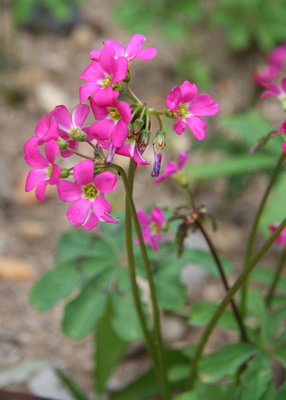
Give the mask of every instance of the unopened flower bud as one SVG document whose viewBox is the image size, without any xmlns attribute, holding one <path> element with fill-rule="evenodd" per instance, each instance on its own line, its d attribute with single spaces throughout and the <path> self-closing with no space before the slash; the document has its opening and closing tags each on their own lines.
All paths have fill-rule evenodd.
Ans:
<svg viewBox="0 0 286 400">
<path fill-rule="evenodd" d="M 165 116 L 170 118 L 174 117 L 174 112 L 167 108 L 164 112 L 165 112 Z"/>
<path fill-rule="evenodd" d="M 60 150 L 63 151 L 67 149 L 68 147 L 68 142 L 62 138 L 60 137 L 59 136 L 56 140 Z"/>
<path fill-rule="evenodd" d="M 147 129 L 143 129 L 140 131 L 140 135 L 138 143 L 138 152 L 139 150 L 140 154 L 144 154 L 143 153 L 148 145 L 150 140 L 151 135 L 151 131 Z"/>
<path fill-rule="evenodd" d="M 61 169 L 60 178 L 66 178 L 70 176 L 70 171 L 68 169 L 64 168 Z"/>
<path fill-rule="evenodd" d="M 154 151 L 158 153 L 158 152 L 162 152 L 166 146 L 166 138 L 165 131 L 161 130 L 158 130 L 156 133 L 155 138 L 153 143 L 154 149 Z"/>
<path fill-rule="evenodd" d="M 71 138 L 78 141 L 82 142 L 86 139 L 87 135 L 85 132 L 83 132 L 80 128 L 76 128 L 72 130 L 69 135 L 70 137 Z"/>
<path fill-rule="evenodd" d="M 121 95 L 124 91 L 125 90 L 123 84 L 121 82 L 117 82 L 119 83 L 116 83 L 113 85 L 112 86 L 113 89 L 119 91 L 119 92 Z"/>
<path fill-rule="evenodd" d="M 151 175 L 153 177 L 158 177 L 160 173 L 160 170 L 162 158 L 162 152 L 165 148 L 166 144 L 165 132 L 162 130 L 158 130 L 156 133 L 155 138 L 153 143 L 154 157 L 154 164 L 153 169 Z"/>
<path fill-rule="evenodd" d="M 134 123 L 133 126 L 133 134 L 136 135 L 140 132 L 141 129 L 144 125 L 145 121 L 143 119 L 139 118 L 137 118 Z"/>
</svg>

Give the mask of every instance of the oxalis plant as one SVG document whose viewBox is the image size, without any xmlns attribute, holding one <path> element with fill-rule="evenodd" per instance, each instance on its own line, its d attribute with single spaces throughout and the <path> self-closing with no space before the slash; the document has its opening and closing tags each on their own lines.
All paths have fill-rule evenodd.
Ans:
<svg viewBox="0 0 286 400">
<path fill-rule="evenodd" d="M 174 120 L 173 129 L 176 135 L 193 134 L 198 141 L 205 140 L 207 124 L 201 117 L 218 114 L 219 104 L 209 94 L 200 94 L 196 85 L 187 81 L 175 87 L 167 94 L 165 111 L 157 111 L 139 99 L 131 86 L 134 59 L 151 60 L 156 54 L 156 48 L 141 49 L 146 37 L 135 33 L 126 48 L 111 39 L 103 43 L 103 49 L 90 52 L 91 62 L 79 77 L 86 82 L 79 88 L 80 103 L 70 113 L 64 105 L 58 106 L 40 119 L 33 136 L 24 145 L 25 160 L 32 167 L 26 179 L 26 192 L 35 189 L 37 199 L 44 202 L 47 185 L 53 185 L 57 190 L 60 200 L 70 203 L 66 216 L 77 228 L 63 235 L 58 246 L 54 269 L 42 276 L 31 291 L 31 301 L 41 312 L 50 309 L 60 300 L 67 298 L 62 324 L 64 333 L 78 340 L 93 331 L 95 345 L 94 394 L 87 394 L 61 370 L 57 373 L 76 400 L 101 399 L 123 400 L 156 398 L 183 400 L 284 400 L 286 396 L 285 372 L 286 364 L 285 332 L 286 296 L 286 281 L 283 274 L 286 256 L 286 218 L 273 222 L 264 243 L 257 241 L 258 227 L 272 189 L 283 168 L 286 150 L 284 141 L 275 167 L 269 175 L 269 182 L 255 215 L 243 258 L 241 271 L 232 285 L 227 281 L 231 263 L 219 255 L 207 225 L 217 226 L 213 216 L 209 214 L 206 206 L 198 205 L 185 171 L 188 160 L 188 151 L 180 152 L 177 162 L 168 161 L 160 172 L 163 151 L 167 140 L 163 122 L 169 119 Z M 174 209 L 154 207 L 148 211 L 136 209 L 133 198 L 133 187 L 136 171 L 149 165 L 144 153 L 148 146 L 153 146 L 154 158 L 152 173 L 147 176 L 144 184 L 148 191 L 166 179 L 174 179 L 187 197 L 186 205 Z M 190 262 L 196 262 L 221 280 L 225 295 L 220 305 L 204 300 L 189 307 L 185 288 L 180 279 L 182 269 Z M 122 389 L 112 393 L 106 389 L 109 378 L 126 353 L 132 341 L 143 340 L 150 358 L 150 367 Z M 162 337 L 161 316 L 164 311 L 178 314 L 193 326 L 205 326 L 198 343 L 191 346 L 168 348 Z M 264 70 L 257 71 L 256 81 L 268 90 L 261 95 L 277 97 L 285 107 L 286 101 L 286 78 L 280 81 L 286 59 L 286 46 L 282 45 L 271 52 Z M 236 331 L 237 342 L 221 347 L 209 355 L 204 351 L 210 337 L 216 328 Z M 124 216 L 112 215 L 112 206 L 104 195 L 114 191 L 119 180 L 123 181 L 126 202 Z M 271 269 L 260 266 L 260 261 L 273 244 L 281 247 L 281 257 L 276 268 Z M 286 132 L 286 120 L 280 128 L 264 135 L 251 149 L 252 154 L 269 142 L 278 142 Z M 210 251 L 189 249 L 183 245 L 188 234 L 199 230 Z M 0 391 L 2 398 L 41 399 L 32 395 Z M 115 153 L 129 158 L 129 168 L 124 168 L 113 161 Z M 62 157 L 66 163 L 78 158 L 78 162 L 68 168 L 59 166 Z M 163 240 L 165 232 L 175 230 L 174 241 Z M 253 290 L 252 280 L 264 283 L 263 290 Z M 89 113 L 95 121 L 86 124 Z M 157 132 L 152 132 L 151 125 L 159 126 Z M 101 234 L 94 233 L 100 222 Z M 80 149 L 89 147 L 87 154 Z"/>
</svg>

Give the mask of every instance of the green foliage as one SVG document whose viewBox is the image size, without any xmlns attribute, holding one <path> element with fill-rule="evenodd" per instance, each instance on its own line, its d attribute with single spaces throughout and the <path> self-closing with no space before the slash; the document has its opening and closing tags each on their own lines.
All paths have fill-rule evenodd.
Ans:
<svg viewBox="0 0 286 400">
<path fill-rule="evenodd" d="M 121 0 L 114 10 L 114 18 L 132 33 L 139 33 L 148 34 L 154 27 L 159 28 L 164 38 L 168 41 L 178 41 L 185 47 L 190 46 L 197 25 L 205 27 L 211 35 L 213 28 L 220 28 L 225 32 L 225 36 L 230 46 L 234 51 L 248 48 L 254 42 L 260 50 L 269 50 L 285 40 L 285 4 L 284 0 L 276 0 L 273 4 L 272 0 L 240 0 L 236 1 L 228 0 L 219 0 L 212 4 L 205 5 L 198 0 L 171 0 L 167 1 L 161 0 L 134 1 L 130 0 Z"/>
<path fill-rule="evenodd" d="M 258 350 L 256 346 L 249 343 L 237 343 L 222 347 L 216 352 L 208 355 L 203 358 L 202 359 L 199 366 L 199 374 L 200 380 L 206 383 L 213 383 L 217 382 L 223 378 L 230 377 L 237 373 L 238 368 L 242 365 L 251 357 L 256 354 Z"/>
<path fill-rule="evenodd" d="M 189 323 L 193 326 L 204 326 L 208 324 L 217 308 L 216 304 L 212 302 L 203 300 L 194 304 L 191 308 L 190 315 L 190 319 Z M 222 314 L 217 324 L 218 328 L 234 330 L 238 329 L 237 323 L 231 311 L 226 309 Z"/>
<path fill-rule="evenodd" d="M 83 0 L 23 0 L 19 1 L 15 0 L 12 3 L 12 9 L 11 7 L 13 17 L 17 23 L 22 24 L 27 22 L 31 20 L 34 15 L 35 8 L 39 5 L 44 6 L 57 20 L 64 21 L 68 19 L 71 16 L 72 6 L 74 4 L 83 2 Z"/>
<path fill-rule="evenodd" d="M 81 387 L 78 386 L 76 382 L 60 369 L 56 369 L 56 373 L 62 384 L 67 388 L 69 392 L 75 400 L 90 400 L 89 398 L 84 392 Z"/>
</svg>

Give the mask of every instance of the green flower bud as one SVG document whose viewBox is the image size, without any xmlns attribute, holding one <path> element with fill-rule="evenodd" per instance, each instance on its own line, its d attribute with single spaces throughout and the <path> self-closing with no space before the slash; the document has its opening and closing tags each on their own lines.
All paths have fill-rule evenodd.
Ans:
<svg viewBox="0 0 286 400">
<path fill-rule="evenodd" d="M 60 150 L 63 151 L 67 149 L 68 147 L 68 142 L 62 138 L 60 137 L 56 139 L 58 145 Z"/>
<path fill-rule="evenodd" d="M 86 138 L 87 136 L 88 135 L 79 128 L 73 128 L 69 134 L 70 138 L 78 141 L 83 142 Z"/>
<path fill-rule="evenodd" d="M 155 152 L 158 153 L 162 153 L 162 152 L 166 146 L 166 138 L 165 131 L 161 130 L 158 130 L 156 133 L 155 138 L 153 143 L 154 149 Z"/>
<path fill-rule="evenodd" d="M 70 171 L 68 169 L 64 168 L 61 169 L 60 178 L 66 178 L 70 176 Z"/>
<path fill-rule="evenodd" d="M 141 129 L 144 125 L 145 121 L 143 119 L 139 118 L 137 118 L 134 123 L 133 126 L 133 134 L 136 135 L 140 132 Z"/>
</svg>

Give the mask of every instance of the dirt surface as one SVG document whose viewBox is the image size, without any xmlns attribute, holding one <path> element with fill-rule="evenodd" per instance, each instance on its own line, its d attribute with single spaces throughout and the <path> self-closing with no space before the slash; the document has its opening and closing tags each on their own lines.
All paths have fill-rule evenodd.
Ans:
<svg viewBox="0 0 286 400">
<path fill-rule="evenodd" d="M 89 63 L 89 50 L 100 48 L 103 40 L 112 39 L 126 45 L 130 36 L 111 19 L 110 11 L 114 1 L 86 1 L 82 11 L 82 22 L 65 35 L 46 34 L 36 35 L 26 30 L 16 30 L 9 18 L 9 9 L 3 9 L 0 41 L 4 44 L 2 51 L 3 65 L 0 74 L 0 120 L 1 124 L 0 147 L 0 319 L 0 372 L 25 360 L 43 359 L 48 360 L 54 365 L 60 365 L 88 390 L 90 390 L 92 369 L 91 354 L 92 349 L 90 336 L 78 342 L 64 336 L 60 329 L 62 304 L 45 314 L 40 314 L 28 303 L 29 292 L 37 278 L 44 272 L 52 268 L 56 244 L 61 234 L 72 227 L 65 217 L 66 207 L 58 200 L 54 191 L 49 189 L 45 203 L 38 202 L 33 193 L 24 193 L 24 185 L 28 168 L 23 159 L 23 144 L 32 136 L 39 118 L 58 104 L 64 104 L 71 110 L 78 102 L 79 75 Z M 252 103 L 255 93 L 252 81 L 254 66 L 260 56 L 245 54 L 234 57 L 228 54 L 222 35 L 210 39 L 210 51 L 207 57 L 214 67 L 216 78 L 208 91 L 221 105 L 221 114 L 244 110 Z M 164 98 L 174 85 L 180 84 L 172 71 L 180 50 L 174 45 L 166 45 L 158 35 L 149 35 L 146 46 L 158 46 L 158 57 L 146 63 L 134 62 L 136 93 L 155 109 L 165 109 Z M 217 241 L 225 253 L 236 254 L 234 249 L 241 236 L 244 223 L 252 216 L 256 201 L 249 190 L 230 207 L 228 216 L 222 223 L 224 235 L 218 234 Z M 135 191 L 137 204 L 141 207 L 153 200 L 158 200 L 163 193 L 167 203 L 176 204 L 180 202 L 174 187 L 152 188 L 152 197 L 146 193 L 146 186 L 149 182 L 150 167 L 147 174 L 141 169 Z M 225 191 L 225 182 L 217 182 L 199 192 L 200 200 L 214 210 L 219 206 L 220 197 Z M 205 282 L 198 291 L 204 291 L 206 298 L 217 299 L 221 296 L 221 287 L 214 282 Z M 279 125 L 282 118 L 279 107 L 270 102 L 265 109 L 269 118 Z M 186 135 L 175 144 L 176 150 L 169 152 L 175 155 L 191 143 L 191 138 Z M 265 183 L 263 176 L 258 176 L 255 181 L 257 197 L 263 190 Z M 183 340 L 193 340 L 200 332 L 188 330 Z M 213 118 L 209 125 L 208 136 L 214 135 L 217 128 Z M 119 209 L 123 203 L 118 194 L 115 209 Z M 197 153 L 192 162 L 206 156 Z M 226 338 L 214 338 L 214 344 Z M 218 157 L 215 153 L 208 157 Z"/>
</svg>

